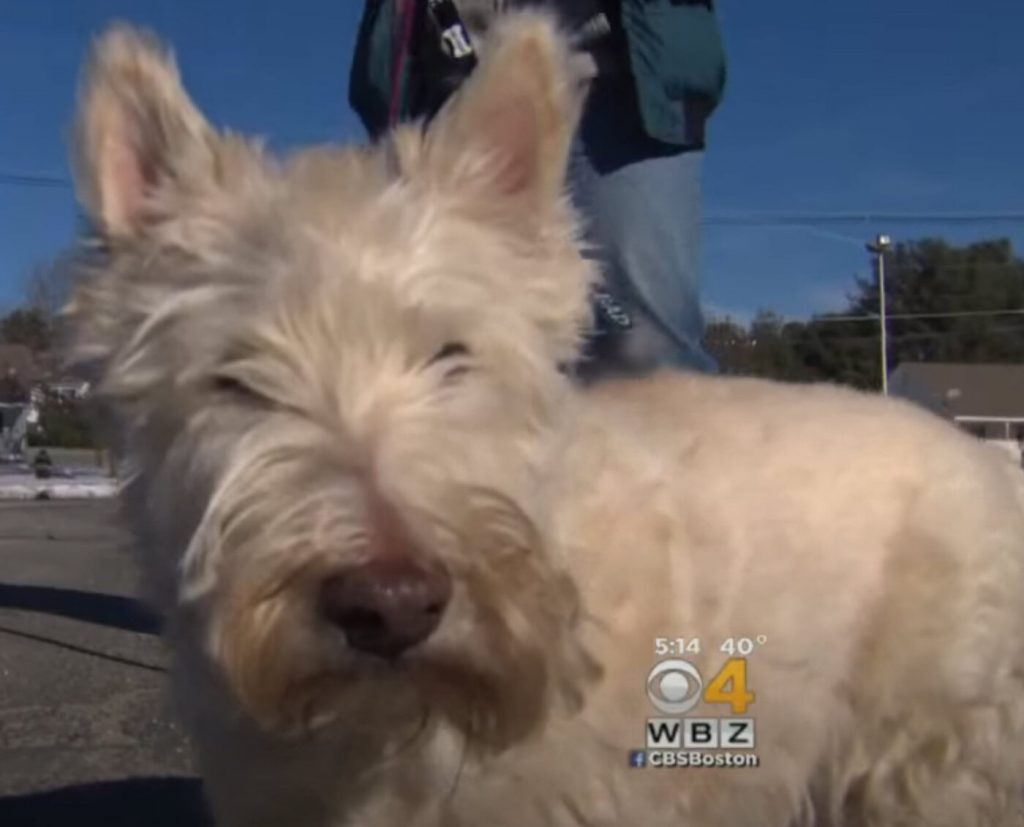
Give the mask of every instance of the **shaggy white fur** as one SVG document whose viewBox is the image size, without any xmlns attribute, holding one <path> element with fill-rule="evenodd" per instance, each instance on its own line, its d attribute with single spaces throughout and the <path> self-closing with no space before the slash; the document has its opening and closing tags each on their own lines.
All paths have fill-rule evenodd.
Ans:
<svg viewBox="0 0 1024 827">
<path fill-rule="evenodd" d="M 131 468 L 125 491 L 153 601 L 165 612 L 176 661 L 174 684 L 220 825 L 311 827 L 539 827 L 872 825 L 1021 826 L 1024 773 L 1024 476 L 995 453 L 932 416 L 900 403 L 839 389 L 667 374 L 576 390 L 557 369 L 576 354 L 594 273 L 580 255 L 562 183 L 580 95 L 571 55 L 550 20 L 524 12 L 499 24 L 476 73 L 427 131 L 408 125 L 374 148 L 314 149 L 281 162 L 210 126 L 185 95 L 172 60 L 150 36 L 116 28 L 98 42 L 82 87 L 77 163 L 81 195 L 99 231 L 80 255 L 81 280 L 68 313 L 75 332 L 73 359 L 97 384 L 108 432 Z M 658 638 L 698 638 L 703 651 L 686 655 L 708 677 L 727 660 L 717 643 L 740 635 L 767 640 L 748 660 L 759 767 L 630 770 L 626 753 L 643 745 L 645 719 L 655 714 L 643 690 Z M 394 557 L 443 570 L 451 585 L 437 630 L 396 659 L 366 654 L 324 609 L 325 585 Z M 690 715 L 722 716 L 722 706 L 703 702 Z"/>
</svg>

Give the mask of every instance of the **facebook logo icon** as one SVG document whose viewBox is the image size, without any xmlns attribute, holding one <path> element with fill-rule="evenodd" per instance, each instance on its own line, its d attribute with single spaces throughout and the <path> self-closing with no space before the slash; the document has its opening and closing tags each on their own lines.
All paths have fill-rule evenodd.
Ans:
<svg viewBox="0 0 1024 827">
<path fill-rule="evenodd" d="M 630 753 L 629 764 L 631 768 L 644 768 L 646 765 L 646 753 L 642 750 L 635 750 Z"/>
</svg>

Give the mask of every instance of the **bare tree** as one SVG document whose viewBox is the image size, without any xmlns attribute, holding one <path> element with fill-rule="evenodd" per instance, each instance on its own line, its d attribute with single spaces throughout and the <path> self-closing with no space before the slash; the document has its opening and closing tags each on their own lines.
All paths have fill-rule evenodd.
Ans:
<svg viewBox="0 0 1024 827">
<path fill-rule="evenodd" d="M 69 269 L 65 258 L 59 257 L 52 261 L 41 261 L 34 266 L 29 275 L 26 289 L 28 306 L 41 314 L 49 327 L 53 329 L 58 315 L 67 300 L 70 286 Z"/>
</svg>

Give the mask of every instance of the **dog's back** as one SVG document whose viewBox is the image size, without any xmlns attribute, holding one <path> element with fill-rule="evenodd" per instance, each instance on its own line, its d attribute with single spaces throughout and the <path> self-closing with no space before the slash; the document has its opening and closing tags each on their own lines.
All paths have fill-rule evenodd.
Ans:
<svg viewBox="0 0 1024 827">
<path fill-rule="evenodd" d="M 581 406 L 579 436 L 567 454 L 564 540 L 587 606 L 600 617 L 591 640 L 606 668 L 606 682 L 579 727 L 617 744 L 616 761 L 640 741 L 642 719 L 656 713 L 638 688 L 656 658 L 656 640 L 698 640 L 701 651 L 680 653 L 706 676 L 716 674 L 729 656 L 720 643 L 741 638 L 762 642 L 747 658 L 760 768 L 717 771 L 720 783 L 691 784 L 661 805 L 695 815 L 701 824 L 783 824 L 814 802 L 816 824 L 837 822 L 844 811 L 854 824 L 891 824 L 899 812 L 912 824 L 1020 824 L 1019 789 L 1024 772 L 1024 658 L 1020 634 L 1024 611 L 1024 475 L 997 451 L 909 404 L 825 386 L 788 386 L 759 381 L 664 374 L 649 380 L 629 380 L 592 390 Z M 703 703 L 686 714 L 705 718 L 728 715 L 721 707 Z M 604 755 L 589 762 L 594 773 L 614 760 Z M 635 780 L 623 788 L 659 798 Z"/>
</svg>

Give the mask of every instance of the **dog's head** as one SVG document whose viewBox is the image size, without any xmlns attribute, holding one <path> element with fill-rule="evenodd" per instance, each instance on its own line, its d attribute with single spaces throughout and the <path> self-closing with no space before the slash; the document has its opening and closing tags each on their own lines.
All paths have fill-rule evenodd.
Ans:
<svg viewBox="0 0 1024 827">
<path fill-rule="evenodd" d="M 552 23 L 542 16 L 523 13 L 499 25 L 477 71 L 428 127 L 404 126 L 375 147 L 312 150 L 278 162 L 257 144 L 213 129 L 184 92 L 172 60 L 152 38 L 124 28 L 113 29 L 97 43 L 81 91 L 76 157 L 80 194 L 97 231 L 80 256 L 80 282 L 69 309 L 74 359 L 91 378 L 129 462 L 151 542 L 173 624 L 190 629 L 245 709 L 264 726 L 287 732 L 339 720 L 344 727 L 382 727 L 398 739 L 423 720 L 446 720 L 482 745 L 499 748 L 532 732 L 557 703 L 578 700 L 590 668 L 576 637 L 578 601 L 548 534 L 546 464 L 556 443 L 567 385 L 558 367 L 577 352 L 592 274 L 580 255 L 562 185 L 580 95 L 570 53 Z"/>
</svg>

